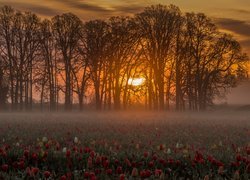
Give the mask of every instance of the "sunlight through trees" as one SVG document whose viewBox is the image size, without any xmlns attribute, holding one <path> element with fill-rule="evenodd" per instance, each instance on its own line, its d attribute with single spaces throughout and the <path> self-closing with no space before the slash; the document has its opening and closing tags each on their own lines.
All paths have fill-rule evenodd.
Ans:
<svg viewBox="0 0 250 180">
<path fill-rule="evenodd" d="M 241 80 L 247 77 L 247 67 L 248 59 L 241 49 L 240 45 L 231 35 L 220 32 L 210 18 L 201 13 L 182 13 L 180 9 L 173 5 L 166 6 L 160 5 L 147 7 L 141 12 L 131 17 L 112 17 L 107 20 L 93 20 L 86 22 L 81 21 L 76 15 L 69 13 L 55 16 L 51 19 L 41 19 L 36 15 L 30 12 L 19 12 L 8 6 L 3 6 L 0 11 L 0 109 L 8 108 L 12 110 L 30 110 L 37 108 L 53 111 L 60 109 L 63 103 L 65 110 L 70 111 L 75 107 L 81 110 L 93 107 L 98 110 L 127 109 L 136 106 L 141 106 L 150 110 L 168 110 L 174 107 L 177 110 L 183 111 L 187 109 L 196 111 L 205 110 L 212 105 L 215 98 L 225 96 L 229 89 L 236 86 Z"/>
</svg>

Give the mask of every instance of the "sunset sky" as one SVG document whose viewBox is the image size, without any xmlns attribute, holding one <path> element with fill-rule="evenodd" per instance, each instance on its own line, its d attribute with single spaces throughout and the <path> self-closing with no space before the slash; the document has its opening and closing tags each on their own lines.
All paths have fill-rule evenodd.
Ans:
<svg viewBox="0 0 250 180">
<path fill-rule="evenodd" d="M 71 12 L 79 16 L 83 20 L 102 18 L 107 18 L 114 15 L 130 15 L 142 11 L 145 6 L 162 3 L 163 5 L 172 4 L 179 6 L 182 12 L 202 12 L 211 17 L 221 30 L 231 33 L 242 45 L 244 51 L 250 56 L 250 0 L 207 0 L 209 1 L 201 0 L 132 0 L 0 0 L 0 6 L 5 5 L 10 5 L 13 7 L 22 11 L 31 11 L 36 13 L 43 17 L 51 17 L 55 15 L 67 12 Z M 249 104 L 250 102 L 250 94 L 249 97 Z"/>
<path fill-rule="evenodd" d="M 0 0 L 0 5 L 10 5 L 15 8 L 24 11 L 31 11 L 36 13 L 44 17 L 51 17 L 55 15 L 67 12 L 72 12 L 79 16 L 82 20 L 86 20 L 100 18 L 107 18 L 114 15 L 130 15 L 142 11 L 144 7 L 154 4 L 173 4 L 179 6 L 183 12 L 203 12 L 210 17 L 214 19 L 218 26 L 225 31 L 230 32 L 240 41 L 245 51 L 249 54 L 248 51 L 250 52 L 250 0 L 211 0 L 207 1 L 195 0 L 129 0 L 61 0 Z"/>
</svg>

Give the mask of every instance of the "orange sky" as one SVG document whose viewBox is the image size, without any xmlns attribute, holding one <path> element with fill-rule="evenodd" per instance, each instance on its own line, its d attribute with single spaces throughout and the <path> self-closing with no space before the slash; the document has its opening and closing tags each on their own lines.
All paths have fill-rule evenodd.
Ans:
<svg viewBox="0 0 250 180">
<path fill-rule="evenodd" d="M 22 11 L 31 11 L 36 13 L 44 17 L 51 17 L 55 15 L 67 12 L 71 12 L 79 16 L 83 20 L 95 19 L 100 18 L 107 18 L 114 15 L 130 15 L 142 11 L 144 7 L 154 4 L 173 4 L 179 6 L 183 12 L 191 11 L 196 12 L 203 12 L 213 19 L 220 29 L 227 32 L 233 34 L 236 39 L 240 42 L 242 46 L 244 51 L 250 56 L 250 0 L 0 0 L 0 6 L 5 5 L 10 5 L 13 7 Z M 249 101 L 250 104 L 250 95 L 248 93 Z"/>
</svg>

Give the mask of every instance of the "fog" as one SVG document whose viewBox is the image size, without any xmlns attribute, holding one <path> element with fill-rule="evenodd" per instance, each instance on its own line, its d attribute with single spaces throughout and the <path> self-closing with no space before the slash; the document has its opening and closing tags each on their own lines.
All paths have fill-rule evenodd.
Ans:
<svg viewBox="0 0 250 180">
<path fill-rule="evenodd" d="M 27 112 L 29 113 L 21 112 L 0 112 L 0 123 L 6 122 L 11 123 L 11 122 L 40 123 L 60 123 L 58 122 L 71 123 L 73 122 L 78 123 L 103 123 L 107 122 L 118 123 L 149 123 L 153 122 L 160 123 L 166 123 L 164 122 L 172 123 L 180 121 L 191 124 L 195 122 L 199 122 L 206 123 L 206 122 L 221 123 L 221 122 L 228 123 L 250 122 L 250 107 L 246 105 L 247 106 L 233 106 L 225 108 L 223 107 L 220 109 L 201 112 L 173 112 L 165 111 L 167 112 L 157 111 L 132 110 L 126 111 L 94 111 L 72 112 L 66 113 L 68 112 L 49 113 L 51 112 Z"/>
<path fill-rule="evenodd" d="M 230 93 L 227 95 L 227 99 L 226 100 L 228 104 L 250 104 L 250 81 L 244 81 L 246 82 L 242 82 L 238 87 L 232 89 Z"/>
<path fill-rule="evenodd" d="M 245 144 L 250 141 L 250 111 L 238 109 L 234 110 L 221 110 L 197 113 L 189 112 L 182 113 L 168 112 L 125 111 L 117 112 L 94 112 L 96 111 L 77 113 L 1 113 L 0 118 L 0 138 L 12 140 L 17 137 L 28 142 L 35 140 L 40 137 L 47 136 L 51 138 L 56 138 L 68 136 L 72 137 L 77 136 L 87 141 L 94 139 L 98 140 L 105 139 L 109 139 L 126 141 L 129 138 L 144 141 L 152 136 L 152 131 L 157 131 L 161 132 L 162 136 L 157 142 L 168 142 L 171 136 L 171 142 L 175 143 L 180 141 L 184 143 L 195 143 L 208 145 L 217 142 L 225 137 L 234 143 Z"/>
</svg>

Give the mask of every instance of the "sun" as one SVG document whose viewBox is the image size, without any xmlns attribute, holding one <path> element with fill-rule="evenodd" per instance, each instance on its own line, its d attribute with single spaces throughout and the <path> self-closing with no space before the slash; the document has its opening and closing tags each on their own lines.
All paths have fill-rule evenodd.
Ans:
<svg viewBox="0 0 250 180">
<path fill-rule="evenodd" d="M 128 80 L 128 84 L 134 86 L 139 86 L 143 85 L 144 81 L 145 83 L 145 78 L 141 77 L 139 78 L 129 78 Z"/>
</svg>

